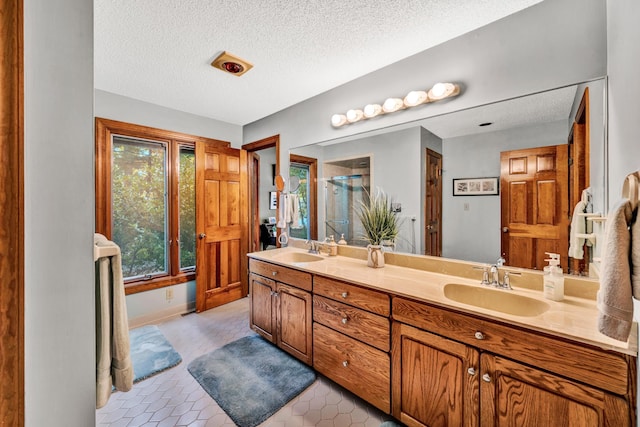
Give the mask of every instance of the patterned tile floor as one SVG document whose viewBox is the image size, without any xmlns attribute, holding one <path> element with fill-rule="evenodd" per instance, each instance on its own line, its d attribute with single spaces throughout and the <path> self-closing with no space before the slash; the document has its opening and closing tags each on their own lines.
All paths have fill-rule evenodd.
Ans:
<svg viewBox="0 0 640 427">
<path fill-rule="evenodd" d="M 105 406 L 96 411 L 96 425 L 100 427 L 132 427 L 136 426 L 153 427 L 185 426 L 202 427 L 235 426 L 233 422 L 187 371 L 187 365 L 194 359 L 239 338 L 253 333 L 249 328 L 249 298 L 242 299 L 200 314 L 195 313 L 172 319 L 158 325 L 162 332 L 184 359 L 178 366 L 138 383 L 128 393 L 115 392 Z M 344 427 L 348 426 L 377 427 L 389 417 L 326 378 L 319 375 L 317 380 L 307 389 L 262 424 L 261 427 L 302 427 L 307 426 Z"/>
</svg>

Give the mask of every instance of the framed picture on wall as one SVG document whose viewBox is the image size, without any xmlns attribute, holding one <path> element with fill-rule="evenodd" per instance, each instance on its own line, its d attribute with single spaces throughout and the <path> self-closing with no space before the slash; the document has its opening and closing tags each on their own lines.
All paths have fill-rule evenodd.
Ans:
<svg viewBox="0 0 640 427">
<path fill-rule="evenodd" d="M 495 195 L 499 194 L 499 177 L 489 177 L 487 178 L 469 178 L 453 179 L 453 196 L 474 196 Z"/>
<path fill-rule="evenodd" d="M 273 191 L 272 191 L 270 192 L 269 193 L 269 209 L 275 210 L 277 207 L 277 192 Z"/>
</svg>

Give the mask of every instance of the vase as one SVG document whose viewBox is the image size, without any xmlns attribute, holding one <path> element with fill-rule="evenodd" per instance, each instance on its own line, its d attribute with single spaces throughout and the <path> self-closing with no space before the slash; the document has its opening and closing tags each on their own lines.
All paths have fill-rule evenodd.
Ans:
<svg viewBox="0 0 640 427">
<path fill-rule="evenodd" d="M 367 248 L 368 252 L 367 263 L 368 266 L 374 268 L 380 268 L 384 267 L 385 263 L 384 258 L 384 253 L 381 245 L 368 245 Z"/>
</svg>

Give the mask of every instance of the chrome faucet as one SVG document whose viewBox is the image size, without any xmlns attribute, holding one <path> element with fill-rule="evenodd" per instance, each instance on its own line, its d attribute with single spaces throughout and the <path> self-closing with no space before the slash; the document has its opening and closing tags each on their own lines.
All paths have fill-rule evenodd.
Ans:
<svg viewBox="0 0 640 427">
<path fill-rule="evenodd" d="M 317 242 L 313 240 L 309 239 L 311 240 L 306 241 L 306 244 L 310 246 L 309 247 L 308 253 L 315 254 L 319 254 L 319 249 L 320 245 L 319 242 Z"/>
<path fill-rule="evenodd" d="M 474 267 L 474 269 L 478 269 L 483 270 L 483 274 L 481 284 L 484 285 L 502 289 L 507 289 L 511 290 L 510 279 L 511 276 L 520 276 L 521 273 L 505 271 L 503 277 L 503 282 L 500 281 L 500 272 L 499 268 L 503 265 L 498 259 L 498 264 L 494 264 L 481 267 Z"/>
</svg>

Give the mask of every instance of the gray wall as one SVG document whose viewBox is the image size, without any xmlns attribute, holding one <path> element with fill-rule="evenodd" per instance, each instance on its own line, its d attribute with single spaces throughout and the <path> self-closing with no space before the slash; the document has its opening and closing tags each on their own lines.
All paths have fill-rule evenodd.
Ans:
<svg viewBox="0 0 640 427">
<path fill-rule="evenodd" d="M 637 20 L 640 15 L 640 3 L 636 0 L 612 0 L 607 2 L 608 44 L 608 104 L 609 120 L 608 124 L 609 166 L 609 206 L 611 207 L 619 200 L 622 185 L 627 174 L 640 169 L 640 127 L 638 123 L 640 92 L 640 82 L 637 77 L 640 73 L 640 58 L 637 43 L 640 38 L 640 27 Z M 640 320 L 640 303 L 634 299 L 635 320 Z M 638 421 L 640 425 L 640 412 L 638 412 Z"/>
<path fill-rule="evenodd" d="M 276 190 L 273 182 L 272 165 L 276 163 L 275 147 L 272 148 L 261 150 L 257 152 L 260 157 L 260 177 L 259 200 L 259 213 L 261 222 L 271 216 L 276 216 L 276 209 L 269 209 L 269 193 Z M 286 177 L 287 173 L 282 175 Z"/>
<path fill-rule="evenodd" d="M 29 427 L 87 427 L 95 424 L 95 336 L 93 239 L 94 223 L 93 136 L 93 0 L 60 0 L 55 2 L 26 0 L 24 4 L 25 132 L 25 311 L 25 425 Z"/>
<path fill-rule="evenodd" d="M 95 116 L 115 120 L 162 129 L 231 142 L 232 146 L 239 148 L 242 144 L 242 130 L 240 126 L 164 107 L 96 89 L 95 94 Z"/>
<path fill-rule="evenodd" d="M 275 134 L 280 134 L 281 148 L 281 166 L 286 168 L 288 148 L 341 137 L 456 110 L 601 77 L 606 74 L 606 39 L 605 0 L 556 0 L 543 2 L 494 23 L 367 75 L 244 127 L 244 142 L 254 141 Z M 336 129 L 330 127 L 329 120 L 332 114 L 394 96 L 403 96 L 411 90 L 427 87 L 442 80 L 458 82 L 464 87 L 459 97 L 440 103 L 434 103 Z M 581 19 L 575 19 L 577 10 Z"/>
<path fill-rule="evenodd" d="M 565 120 L 545 124 L 452 138 L 443 140 L 443 257 L 488 263 L 494 263 L 500 255 L 500 196 L 453 196 L 453 178 L 500 177 L 500 152 L 504 151 L 553 145 L 567 144 L 567 125 Z"/>
</svg>

